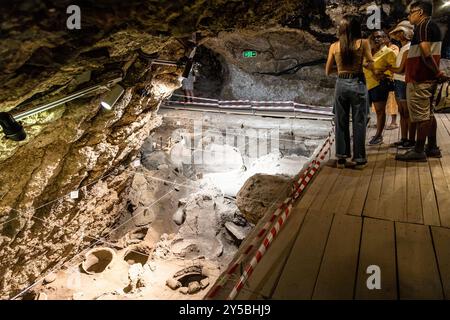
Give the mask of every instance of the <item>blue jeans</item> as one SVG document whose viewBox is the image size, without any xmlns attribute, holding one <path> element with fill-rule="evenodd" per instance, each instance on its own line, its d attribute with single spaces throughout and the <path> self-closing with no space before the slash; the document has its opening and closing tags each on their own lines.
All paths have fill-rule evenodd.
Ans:
<svg viewBox="0 0 450 320">
<path fill-rule="evenodd" d="M 342 79 L 338 78 L 336 82 L 334 107 L 335 117 L 336 157 L 341 159 L 345 159 L 351 157 L 350 130 L 350 111 L 352 115 L 353 129 L 353 161 L 358 162 L 367 162 L 365 146 L 366 132 L 366 124 L 369 108 L 369 104 L 368 93 L 365 81 L 357 78 L 353 79 Z"/>
</svg>

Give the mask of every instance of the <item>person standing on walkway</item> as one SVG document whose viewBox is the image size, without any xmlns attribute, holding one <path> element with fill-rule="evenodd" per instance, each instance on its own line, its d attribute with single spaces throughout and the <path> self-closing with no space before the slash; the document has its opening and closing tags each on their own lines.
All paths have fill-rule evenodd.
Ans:
<svg viewBox="0 0 450 320">
<path fill-rule="evenodd" d="M 182 79 L 182 88 L 184 92 L 185 98 L 185 102 L 189 103 L 193 103 L 194 92 L 195 74 L 193 68 L 192 68 L 187 78 Z"/>
<path fill-rule="evenodd" d="M 397 102 L 395 98 L 394 86 L 393 86 L 389 89 L 393 89 L 390 91 L 388 95 L 388 99 L 386 105 L 386 114 L 391 116 L 391 120 L 390 124 L 385 127 L 385 130 L 392 130 L 398 128 L 397 119 L 398 110 L 398 106 Z M 392 50 L 393 50 L 397 58 L 400 48 L 395 44 L 391 42 L 391 40 L 389 36 L 385 34 L 385 45 Z"/>
<path fill-rule="evenodd" d="M 355 168 L 360 169 L 365 168 L 367 161 L 365 146 L 366 132 L 366 123 L 368 114 L 368 95 L 363 72 L 363 62 L 365 57 L 367 63 L 367 67 L 372 68 L 373 60 L 370 50 L 369 44 L 367 40 L 362 39 L 361 23 L 357 16 L 349 15 L 345 15 L 339 25 L 338 30 L 339 40 L 330 46 L 326 67 L 326 74 L 329 75 L 334 72 L 334 64 L 336 64 L 338 76 L 335 87 L 334 110 L 336 116 L 335 127 L 337 167 L 344 168 L 346 163 L 346 159 L 351 157 L 350 128 L 350 112 L 352 115 L 353 139 L 353 160 L 356 164 Z"/>
<path fill-rule="evenodd" d="M 400 118 L 400 122 L 401 140 L 394 143 L 393 146 L 402 149 L 409 149 L 415 147 L 415 142 L 416 126 L 410 122 L 406 96 L 405 68 L 407 57 L 411 43 L 411 41 L 414 31 L 413 32 L 414 26 L 408 21 L 406 20 L 401 22 L 390 32 L 390 36 L 400 42 L 402 46 L 398 55 L 397 56 L 396 65 L 390 68 L 390 71 L 394 72 L 394 80 L 395 96 L 399 108 Z"/>
<path fill-rule="evenodd" d="M 385 45 L 385 33 L 381 30 L 377 30 L 372 33 L 371 37 L 372 51 L 374 63 L 374 70 L 366 69 L 365 67 L 364 72 L 366 78 L 369 95 L 369 102 L 374 105 L 377 118 L 377 129 L 376 133 L 369 142 L 369 145 L 378 145 L 384 142 L 382 135 L 386 121 L 386 106 L 389 94 L 392 89 L 392 80 L 393 74 L 388 69 L 388 67 L 395 64 L 396 58 L 395 52 Z"/>
<path fill-rule="evenodd" d="M 433 112 L 432 103 L 433 97 L 437 87 L 437 83 L 448 79 L 443 72 L 439 70 L 439 66 L 441 54 L 442 39 L 440 30 L 437 24 L 432 21 L 431 17 L 433 8 L 431 3 L 426 1 L 415 1 L 410 5 L 409 20 L 415 27 L 413 36 L 406 63 L 406 73 L 405 78 L 407 85 L 407 100 L 410 118 L 413 123 L 417 123 L 417 139 L 415 148 L 403 154 L 398 154 L 395 160 L 426 162 L 428 157 L 441 157 L 441 153 L 436 141 L 437 125 Z M 428 145 L 425 149 L 425 141 L 428 135 Z"/>
</svg>

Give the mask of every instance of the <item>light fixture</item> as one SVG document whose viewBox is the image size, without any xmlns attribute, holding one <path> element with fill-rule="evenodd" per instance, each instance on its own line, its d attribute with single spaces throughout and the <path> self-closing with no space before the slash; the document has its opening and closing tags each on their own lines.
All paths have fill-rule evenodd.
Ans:
<svg viewBox="0 0 450 320">
<path fill-rule="evenodd" d="M 20 120 L 27 117 L 49 110 L 68 102 L 77 99 L 81 97 L 109 87 L 113 85 L 122 80 L 122 78 L 117 78 L 110 81 L 105 84 L 100 84 L 78 91 L 70 95 L 55 101 L 42 105 L 15 115 L 14 116 L 14 120 Z"/>
<path fill-rule="evenodd" d="M 46 111 L 81 97 L 101 90 L 107 89 L 112 86 L 114 86 L 107 96 L 115 89 L 117 91 L 116 84 L 122 80 L 122 76 L 111 80 L 105 83 L 96 85 L 88 88 L 83 89 L 72 94 L 52 102 L 15 114 L 12 114 L 4 112 L 0 112 L 0 124 L 5 134 L 6 138 L 16 141 L 20 141 L 26 139 L 26 134 L 22 126 L 18 121 L 30 116 Z M 114 103 L 118 100 L 118 98 L 113 102 L 103 106 L 106 108 L 108 106 L 112 107 Z M 103 100 L 107 103 L 112 99 L 107 100 Z"/>
<path fill-rule="evenodd" d="M 448 0 L 446 1 L 444 1 L 444 4 L 440 7 L 443 8 L 450 7 L 450 1 Z"/>
<path fill-rule="evenodd" d="M 111 110 L 112 108 L 117 102 L 124 93 L 124 88 L 118 84 L 115 84 L 110 90 L 110 91 L 105 94 L 100 103 L 102 107 L 108 110 Z"/>
<path fill-rule="evenodd" d="M 6 112 L 0 112 L 0 124 L 3 129 L 6 138 L 15 141 L 21 141 L 26 139 L 26 134 L 24 130 L 22 125 L 14 119 L 14 117 L 10 114 Z"/>
</svg>

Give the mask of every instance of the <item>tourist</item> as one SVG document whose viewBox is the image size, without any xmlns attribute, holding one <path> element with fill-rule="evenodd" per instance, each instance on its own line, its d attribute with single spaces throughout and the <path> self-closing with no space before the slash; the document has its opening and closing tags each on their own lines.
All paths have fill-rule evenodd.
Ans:
<svg viewBox="0 0 450 320">
<path fill-rule="evenodd" d="M 407 58 L 405 79 L 407 84 L 407 101 L 409 113 L 412 122 L 417 124 L 417 137 L 415 148 L 406 152 L 405 154 L 398 154 L 395 160 L 427 162 L 427 157 L 441 157 L 441 153 L 436 141 L 437 125 L 433 112 L 431 104 L 433 97 L 437 87 L 437 83 L 448 79 L 443 72 L 439 70 L 442 40 L 440 30 L 437 24 L 433 22 L 431 18 L 432 12 L 432 3 L 425 1 L 415 1 L 410 5 L 409 20 L 415 27 L 413 36 Z M 428 135 L 428 145 L 425 149 L 425 141 Z"/>
<path fill-rule="evenodd" d="M 392 130 L 398 128 L 397 119 L 398 110 L 398 106 L 397 102 L 395 98 L 394 86 L 391 87 L 392 91 L 389 92 L 387 101 L 386 106 L 386 114 L 390 116 L 391 120 L 390 124 L 385 127 L 385 130 Z M 392 50 L 393 50 L 397 58 L 400 48 L 395 44 L 391 42 L 391 39 L 385 33 L 385 45 Z"/>
<path fill-rule="evenodd" d="M 184 92 L 184 96 L 185 102 L 190 103 L 194 102 L 193 101 L 194 93 L 194 88 L 195 76 L 193 68 L 192 68 L 187 78 L 182 79 L 182 88 Z"/>
<path fill-rule="evenodd" d="M 374 105 L 377 118 L 377 130 L 375 135 L 369 140 L 369 145 L 378 145 L 384 142 L 382 135 L 385 125 L 386 119 L 386 106 L 389 94 L 393 89 L 392 73 L 387 68 L 395 64 L 396 58 L 395 52 L 386 46 L 385 41 L 385 33 L 381 30 L 375 30 L 370 37 L 374 64 L 374 69 L 372 70 L 364 68 L 364 73 L 366 78 L 369 95 L 369 102 Z"/>
<path fill-rule="evenodd" d="M 407 57 L 413 34 L 413 26 L 406 20 L 401 22 L 390 32 L 390 36 L 401 43 L 401 48 L 399 53 L 397 56 L 396 66 L 389 69 L 394 73 L 394 78 L 395 98 L 396 98 L 400 115 L 400 122 L 401 140 L 394 143 L 393 146 L 403 149 L 413 148 L 415 145 L 415 124 L 410 123 L 408 108 L 406 98 L 406 89 L 405 74 L 404 74 Z M 407 138 L 409 133 L 409 139 Z"/>
<path fill-rule="evenodd" d="M 367 67 L 372 69 L 373 61 L 368 41 L 363 39 L 361 35 L 361 24 L 357 16 L 345 15 L 339 25 L 338 30 L 339 40 L 330 46 L 326 67 L 326 74 L 329 75 L 334 71 L 334 66 L 336 63 L 338 76 L 335 89 L 334 105 L 334 109 L 336 117 L 335 122 L 336 151 L 337 163 L 337 168 L 344 168 L 346 164 L 346 159 L 351 157 L 350 128 L 350 112 L 352 116 L 353 140 L 353 160 L 356 164 L 355 169 L 363 169 L 367 164 L 367 160 L 365 147 L 366 129 L 366 123 L 368 114 L 368 95 L 363 72 L 363 62 L 365 57 Z"/>
</svg>

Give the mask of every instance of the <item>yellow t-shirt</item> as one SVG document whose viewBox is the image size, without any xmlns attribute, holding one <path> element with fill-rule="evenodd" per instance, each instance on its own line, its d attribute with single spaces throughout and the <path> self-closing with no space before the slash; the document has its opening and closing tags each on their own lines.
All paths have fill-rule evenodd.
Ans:
<svg viewBox="0 0 450 320">
<path fill-rule="evenodd" d="M 374 68 L 377 70 L 385 70 L 388 65 L 395 66 L 396 62 L 396 55 L 394 51 L 386 46 L 384 46 L 373 56 L 374 64 Z M 372 71 L 368 69 L 364 68 L 363 70 L 365 75 L 367 87 L 369 90 L 376 87 L 380 84 L 378 80 L 375 77 Z M 392 72 L 388 71 L 384 72 L 388 77 L 392 78 L 393 76 Z"/>
</svg>

